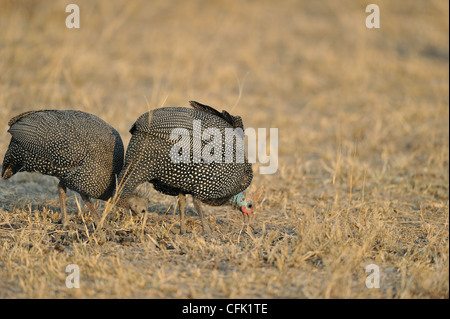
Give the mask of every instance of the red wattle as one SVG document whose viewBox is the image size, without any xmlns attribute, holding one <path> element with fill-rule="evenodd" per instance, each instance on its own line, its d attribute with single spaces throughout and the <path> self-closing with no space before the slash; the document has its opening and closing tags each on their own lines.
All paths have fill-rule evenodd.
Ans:
<svg viewBox="0 0 450 319">
<path fill-rule="evenodd" d="M 247 208 L 243 205 L 242 207 L 241 205 L 241 210 L 245 216 L 251 216 L 253 212 L 253 210 L 251 209 L 245 209 Z"/>
</svg>

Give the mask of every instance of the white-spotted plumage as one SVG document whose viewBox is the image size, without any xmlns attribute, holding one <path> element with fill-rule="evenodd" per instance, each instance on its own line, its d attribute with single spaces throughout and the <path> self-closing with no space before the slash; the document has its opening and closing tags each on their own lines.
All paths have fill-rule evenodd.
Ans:
<svg viewBox="0 0 450 319">
<path fill-rule="evenodd" d="M 2 177 L 6 180 L 16 173 L 21 171 L 36 172 L 57 177 L 59 181 L 60 194 L 65 195 L 66 187 L 79 193 L 92 211 L 93 207 L 90 203 L 89 198 L 106 200 L 111 197 L 115 189 L 116 177 L 122 169 L 124 154 L 123 144 L 119 133 L 111 126 L 96 116 L 85 112 L 72 110 L 42 110 L 22 113 L 9 121 L 11 140 L 3 162 Z M 65 199 L 60 197 L 63 216 L 63 222 L 65 222 Z"/>
<path fill-rule="evenodd" d="M 132 136 L 126 152 L 124 167 L 118 179 L 126 181 L 121 196 L 126 197 L 133 193 L 137 186 L 145 182 L 153 183 L 155 189 L 165 194 L 174 196 L 191 194 L 195 200 L 214 206 L 223 205 L 229 202 L 233 196 L 245 190 L 250 184 L 253 176 L 251 164 L 246 159 L 242 162 L 233 161 L 229 163 L 225 161 L 226 153 L 221 154 L 220 162 L 207 162 L 202 158 L 200 162 L 196 163 L 192 160 L 194 152 L 200 155 L 209 142 L 204 140 L 200 143 L 193 143 L 194 121 L 200 121 L 202 131 L 211 128 L 217 129 L 222 133 L 221 150 L 234 149 L 225 147 L 225 129 L 241 128 L 243 131 L 243 124 L 241 118 L 237 116 L 232 116 L 225 111 L 221 113 L 210 107 L 196 102 L 190 102 L 194 109 L 179 107 L 166 107 L 153 110 L 140 116 L 130 129 Z M 169 137 L 173 131 L 178 132 L 188 132 L 190 140 L 190 146 L 189 161 L 174 162 L 170 155 L 170 151 L 178 140 L 173 140 Z"/>
</svg>

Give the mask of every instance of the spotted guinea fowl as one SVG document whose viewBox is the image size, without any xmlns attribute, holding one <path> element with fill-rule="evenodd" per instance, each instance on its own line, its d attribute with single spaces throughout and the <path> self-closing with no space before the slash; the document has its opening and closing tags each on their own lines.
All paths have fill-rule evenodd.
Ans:
<svg viewBox="0 0 450 319">
<path fill-rule="evenodd" d="M 125 180 L 121 198 L 126 198 L 132 194 L 137 186 L 145 182 L 151 182 L 157 191 L 173 196 L 178 196 L 180 213 L 180 233 L 186 233 L 184 213 L 187 193 L 192 195 L 194 206 L 201 219 L 203 231 L 209 233 L 210 229 L 204 217 L 201 202 L 214 206 L 229 204 L 238 209 L 245 215 L 250 216 L 253 212 L 252 202 L 246 199 L 243 192 L 250 184 L 253 176 L 252 167 L 245 156 L 243 149 L 243 140 L 244 136 L 242 119 L 238 116 L 233 116 L 225 111 L 221 113 L 211 107 L 193 101 L 189 104 L 194 108 L 172 107 L 166 107 L 153 110 L 140 116 L 130 129 L 132 136 L 126 152 L 124 167 L 118 179 Z M 234 138 L 227 141 L 225 133 L 227 129 L 238 132 L 236 136 L 236 149 L 234 149 Z M 242 156 L 240 161 L 236 153 L 239 138 L 242 142 Z M 216 134 L 213 138 L 204 137 L 215 130 Z M 199 126 L 203 133 L 203 137 L 195 136 L 198 132 Z M 216 156 L 214 160 L 204 159 L 212 154 Z M 229 154 L 234 158 L 230 161 Z"/>
<path fill-rule="evenodd" d="M 89 198 L 106 200 L 112 196 L 116 185 L 116 176 L 120 173 L 123 164 L 124 150 L 122 140 L 118 132 L 108 124 L 96 116 L 81 111 L 69 110 L 40 110 L 25 112 L 11 119 L 8 124 L 10 127 L 8 131 L 12 136 L 8 149 L 5 155 L 1 174 L 4 179 L 8 179 L 19 171 L 37 172 L 59 178 L 58 186 L 63 226 L 67 224 L 65 197 L 67 187 L 79 193 L 93 215 L 98 226 L 99 217 Z M 136 202 L 142 203 L 143 199 L 135 199 Z M 133 201 L 129 200 L 123 206 Z"/>
</svg>

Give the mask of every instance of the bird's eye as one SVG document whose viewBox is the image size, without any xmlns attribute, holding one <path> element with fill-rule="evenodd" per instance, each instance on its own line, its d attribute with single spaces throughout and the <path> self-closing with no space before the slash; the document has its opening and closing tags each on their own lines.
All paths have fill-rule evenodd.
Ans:
<svg viewBox="0 0 450 319">
<path fill-rule="evenodd" d="M 252 203 L 248 203 L 247 206 L 248 209 L 251 209 L 253 207 Z"/>
<path fill-rule="evenodd" d="M 141 213 L 145 213 L 145 212 L 144 208 L 141 212 Z"/>
</svg>

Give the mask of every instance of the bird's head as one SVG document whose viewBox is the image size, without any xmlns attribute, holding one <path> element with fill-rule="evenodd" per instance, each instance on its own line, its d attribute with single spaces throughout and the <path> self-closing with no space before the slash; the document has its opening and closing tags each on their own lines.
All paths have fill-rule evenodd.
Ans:
<svg viewBox="0 0 450 319">
<path fill-rule="evenodd" d="M 244 216 L 248 216 L 249 217 L 253 215 L 253 201 L 246 198 L 243 192 L 241 192 L 231 198 L 230 201 L 233 207 L 238 209 L 242 212 Z"/>
<path fill-rule="evenodd" d="M 130 196 L 123 198 L 119 199 L 116 204 L 117 206 L 128 209 L 133 210 L 131 211 L 137 215 L 139 215 L 147 213 L 147 210 L 148 204 L 146 199 L 134 195 L 130 195 Z"/>
<path fill-rule="evenodd" d="M 243 192 L 237 194 L 230 199 L 230 202 L 233 207 L 241 211 L 244 217 L 248 217 L 249 218 L 253 215 L 255 211 L 255 207 L 258 203 L 261 196 L 263 192 L 263 187 L 261 187 L 256 190 L 245 193 Z"/>
</svg>

